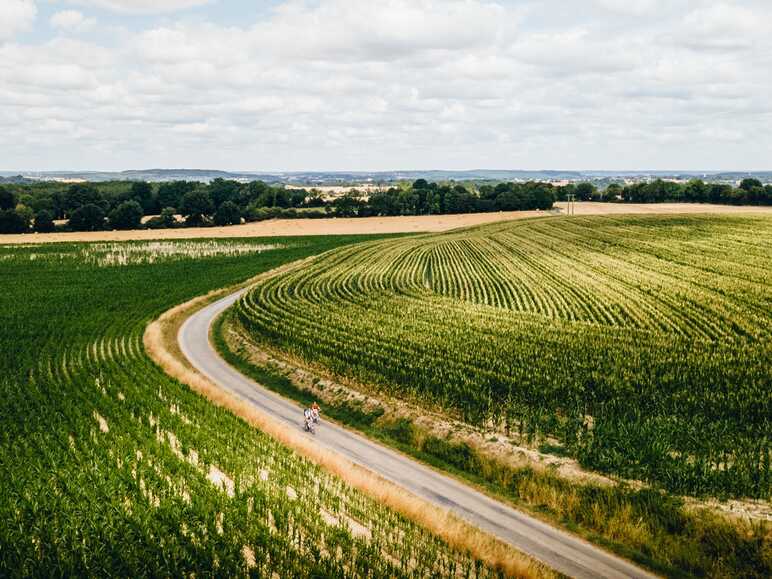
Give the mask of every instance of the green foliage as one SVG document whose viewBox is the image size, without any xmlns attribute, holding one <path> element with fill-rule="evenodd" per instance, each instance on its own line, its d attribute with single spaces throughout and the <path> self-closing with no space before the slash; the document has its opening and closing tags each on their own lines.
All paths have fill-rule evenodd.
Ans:
<svg viewBox="0 0 772 579">
<path fill-rule="evenodd" d="M 24 215 L 15 209 L 10 209 L 6 210 L 0 210 L 0 233 L 9 233 L 14 234 L 27 232 L 29 228 L 29 223 Z"/>
<path fill-rule="evenodd" d="M 636 203 L 681 202 L 711 203 L 741 205 L 772 205 L 772 187 L 764 186 L 756 179 L 745 179 L 741 182 L 740 187 L 735 189 L 731 185 L 719 183 L 712 183 L 708 184 L 698 179 L 694 179 L 684 184 L 657 179 L 649 183 L 638 183 L 626 186 L 622 190 L 621 195 L 624 201 Z"/>
<path fill-rule="evenodd" d="M 75 183 L 69 187 L 64 199 L 64 209 L 70 217 L 76 210 L 88 205 L 98 206 L 104 211 L 107 205 L 105 199 L 97 188 L 97 187 L 89 183 Z"/>
<path fill-rule="evenodd" d="M 395 393 L 440 404 L 472 424 L 493 423 L 529 438 L 553 436 L 586 465 L 626 477 L 647 480 L 680 494 L 769 497 L 771 390 L 766 360 L 772 359 L 772 296 L 767 277 L 772 218 L 651 217 L 540 219 L 488 226 L 460 232 L 378 242 L 334 251 L 305 269 L 273 277 L 251 290 L 239 305 L 241 320 L 256 337 L 339 374 L 392 389 Z"/>
<path fill-rule="evenodd" d="M 575 193 L 577 200 L 584 201 L 591 201 L 596 193 L 596 187 L 592 183 L 585 182 L 576 184 Z"/>
<path fill-rule="evenodd" d="M 352 193 L 347 193 L 335 199 L 333 202 L 334 211 L 336 216 L 343 217 L 353 217 L 357 215 L 363 203 L 360 197 L 357 193 L 351 192 Z"/>
<path fill-rule="evenodd" d="M 363 421 L 332 400 L 324 403 L 324 414 L 366 433 L 438 468 L 442 468 L 484 487 L 495 496 L 501 496 L 528 510 L 538 513 L 622 555 L 640 563 L 665 576 L 715 576 L 768 577 L 772 569 L 772 562 L 764 555 L 769 546 L 768 525 L 764 523 L 738 524 L 706 511 L 701 511 L 685 505 L 681 499 L 650 489 L 636 490 L 625 485 L 610 486 L 571 481 L 546 469 L 536 470 L 528 466 L 512 467 L 467 445 L 437 438 L 420 429 L 409 419 Z M 213 331 L 213 338 L 220 353 L 228 363 L 262 384 L 305 405 L 310 405 L 314 398 L 310 392 L 298 386 L 275 368 L 251 365 L 242 352 L 229 351 L 223 337 L 223 318 L 219 318 Z M 539 451 L 564 455 L 564 446 L 542 444 Z"/>
<path fill-rule="evenodd" d="M 36 232 L 45 233 L 54 231 L 55 227 L 52 211 L 42 209 L 36 213 L 34 220 L 34 228 Z"/>
<path fill-rule="evenodd" d="M 288 576 L 447 576 L 494 577 L 495 573 L 343 483 L 164 374 L 144 355 L 142 336 L 146 322 L 176 304 L 290 261 L 361 239 L 355 237 L 254 240 L 12 246 L 0 247 L 5 282 L 0 297 L 0 455 L 3 472 L 0 483 L 0 576 L 233 576 L 269 576 L 276 568 Z M 347 520 L 354 520 L 371 531 L 370 540 L 349 532 Z M 246 548 L 255 562 L 249 570 Z"/>
<path fill-rule="evenodd" d="M 158 189 L 157 198 L 158 207 L 165 208 L 169 207 L 177 209 L 181 206 L 183 196 L 187 193 L 197 188 L 197 183 L 182 181 L 174 181 L 160 184 Z"/>
<path fill-rule="evenodd" d="M 5 211 L 10 210 L 15 208 L 17 203 L 16 198 L 13 192 L 2 186 L 0 186 L 0 211 Z"/>
<path fill-rule="evenodd" d="M 108 214 L 126 201 L 137 201 L 147 216 L 168 207 L 186 215 L 188 225 L 207 225 L 225 202 L 236 204 L 241 216 L 250 221 L 278 218 L 318 218 L 329 214 L 347 217 L 414 215 L 551 209 L 555 200 L 564 200 L 572 193 L 579 200 L 591 201 L 648 203 L 659 202 L 686 202 L 761 205 L 772 205 L 772 184 L 763 185 L 758 179 L 743 179 L 738 188 L 722 183 L 706 183 L 696 178 L 685 184 L 659 180 L 623 186 L 613 183 L 600 191 L 591 183 L 570 184 L 558 187 L 542 182 L 484 184 L 479 186 L 457 183 L 431 183 L 423 179 L 366 194 L 351 191 L 333 199 L 326 199 L 319 190 L 287 187 L 256 181 L 247 184 L 217 178 L 209 185 L 183 181 L 161 183 L 157 187 L 145 182 L 116 181 L 100 183 L 78 183 L 68 186 L 50 182 L 4 186 L 0 191 L 0 208 L 13 209 L 20 202 L 35 213 L 45 209 L 52 212 L 55 219 L 66 219 L 78 208 L 87 204 L 98 205 Z M 177 225 L 167 220 L 154 219 L 148 227 L 157 228 Z M 196 201 L 183 209 L 183 198 L 192 191 L 197 193 L 187 201 Z M 314 207 L 321 211 L 308 211 Z"/>
<path fill-rule="evenodd" d="M 93 231 L 103 229 L 105 220 L 105 214 L 103 210 L 100 206 L 93 204 L 87 204 L 79 207 L 73 212 L 69 220 L 69 227 L 76 231 Z"/>
<path fill-rule="evenodd" d="M 143 214 L 151 211 L 155 208 L 155 203 L 153 187 L 150 183 L 139 181 L 132 183 L 130 191 L 130 199 L 138 203 L 143 211 Z"/>
<path fill-rule="evenodd" d="M 144 213 L 141 205 L 135 200 L 124 202 L 115 208 L 109 215 L 109 223 L 111 228 L 122 230 L 139 228 Z"/>
<path fill-rule="evenodd" d="M 234 204 L 239 199 L 240 185 L 238 182 L 216 178 L 209 186 L 209 195 L 215 207 L 220 208 L 222 204 L 227 202 Z"/>
<path fill-rule="evenodd" d="M 211 214 L 214 209 L 212 201 L 207 191 L 199 189 L 188 192 L 183 196 L 180 207 L 180 211 L 186 218 L 186 222 L 192 225 L 202 224 L 207 216 Z"/>
<path fill-rule="evenodd" d="M 147 226 L 152 229 L 169 228 L 176 227 L 178 224 L 176 218 L 175 208 L 171 207 L 165 207 L 158 216 L 152 218 L 147 222 Z"/>
<path fill-rule="evenodd" d="M 217 210 L 214 217 L 214 223 L 219 226 L 240 224 L 241 220 L 241 213 L 238 205 L 231 201 L 225 201 Z"/>
</svg>

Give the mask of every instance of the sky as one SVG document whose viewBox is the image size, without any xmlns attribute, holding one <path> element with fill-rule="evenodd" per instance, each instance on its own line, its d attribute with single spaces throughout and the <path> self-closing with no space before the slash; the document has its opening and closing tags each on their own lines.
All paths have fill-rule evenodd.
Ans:
<svg viewBox="0 0 772 579">
<path fill-rule="evenodd" d="M 272 0 L 0 0 L 0 171 L 190 168 L 252 171 L 453 169 L 772 170 L 772 3 L 768 0 Z"/>
</svg>

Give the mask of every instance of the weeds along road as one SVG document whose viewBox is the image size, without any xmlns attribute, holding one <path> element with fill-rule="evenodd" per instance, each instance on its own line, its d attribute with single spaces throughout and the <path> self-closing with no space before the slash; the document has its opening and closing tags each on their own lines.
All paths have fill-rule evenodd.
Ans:
<svg viewBox="0 0 772 579">
<path fill-rule="evenodd" d="M 333 450 L 350 460 L 397 484 L 413 494 L 450 511 L 564 574 L 572 577 L 591 578 L 654 577 L 647 572 L 628 562 L 567 533 L 550 526 L 386 447 L 336 425 L 325 422 L 318 428 L 314 440 L 319 445 Z M 239 372 L 222 360 L 209 341 L 210 328 L 215 318 L 235 302 L 245 290 L 241 290 L 209 305 L 188 318 L 179 330 L 178 339 L 181 350 L 195 368 L 217 385 L 244 401 L 286 423 L 287 428 L 302 430 L 302 408 L 294 402 L 280 397 Z"/>
</svg>

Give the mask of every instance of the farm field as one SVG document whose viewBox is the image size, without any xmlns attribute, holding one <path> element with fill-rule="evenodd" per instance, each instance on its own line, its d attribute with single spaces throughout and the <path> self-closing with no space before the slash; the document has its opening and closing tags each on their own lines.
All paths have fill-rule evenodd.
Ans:
<svg viewBox="0 0 772 579">
<path fill-rule="evenodd" d="M 221 227 L 197 227 L 173 229 L 47 233 L 25 234 L 0 234 L 0 244 L 67 242 L 83 242 L 179 239 L 330 235 L 380 234 L 405 233 L 440 232 L 458 228 L 533 217 L 545 214 L 537 211 L 511 211 L 507 212 L 359 218 L 291 219 L 280 219 Z M 666 214 L 682 213 L 759 214 L 772 215 L 772 207 L 762 207 L 677 203 L 662 203 L 652 204 L 575 202 L 575 215 Z M 556 203 L 556 208 L 565 212 L 565 203 Z"/>
<path fill-rule="evenodd" d="M 0 576 L 185 576 L 207 572 L 222 576 L 250 574 L 263 577 L 278 568 L 289 576 L 497 576 L 493 571 L 356 491 L 164 374 L 143 352 L 142 335 L 147 322 L 176 304 L 300 258 L 364 239 L 356 237 L 296 238 L 290 239 L 0 246 L 0 351 L 0 462 L 3 466 L 0 490 Z"/>
<path fill-rule="evenodd" d="M 329 252 L 309 266 L 262 281 L 239 304 L 239 318 L 255 339 L 330 370 L 334 374 L 445 410 L 471 424 L 499 428 L 537 442 L 549 436 L 586 467 L 632 479 L 638 479 L 681 495 L 770 498 L 770 424 L 772 393 L 768 362 L 772 357 L 772 219 L 768 216 L 639 216 L 536 218 L 461 231 L 366 243 Z"/>
</svg>

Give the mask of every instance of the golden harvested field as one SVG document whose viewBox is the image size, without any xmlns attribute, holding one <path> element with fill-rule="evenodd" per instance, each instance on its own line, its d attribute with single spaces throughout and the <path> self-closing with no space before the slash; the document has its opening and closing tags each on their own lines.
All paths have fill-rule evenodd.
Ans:
<svg viewBox="0 0 772 579">
<path fill-rule="evenodd" d="M 250 223 L 238 226 L 152 230 L 110 231 L 12 235 L 0 235 L 0 244 L 27 243 L 117 241 L 171 239 L 289 236 L 405 233 L 418 232 L 440 232 L 458 228 L 550 214 L 542 211 L 516 211 L 508 212 L 465 214 L 358 218 L 282 219 Z M 575 215 L 657 214 L 696 213 L 761 213 L 772 214 L 772 207 L 726 206 L 721 205 L 665 203 L 659 204 L 619 204 L 576 202 Z M 559 203 L 555 206 L 563 213 L 565 204 Z"/>
</svg>

